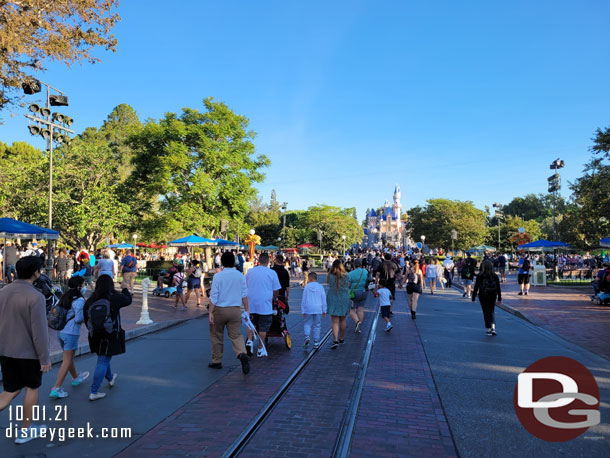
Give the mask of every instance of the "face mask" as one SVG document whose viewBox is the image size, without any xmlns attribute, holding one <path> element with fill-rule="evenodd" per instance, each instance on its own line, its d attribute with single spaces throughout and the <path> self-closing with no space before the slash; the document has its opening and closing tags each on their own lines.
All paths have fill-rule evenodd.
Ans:
<svg viewBox="0 0 610 458">
<path fill-rule="evenodd" d="M 80 291 L 83 296 L 84 296 L 87 290 L 88 289 L 84 286 L 83 286 Z"/>
</svg>

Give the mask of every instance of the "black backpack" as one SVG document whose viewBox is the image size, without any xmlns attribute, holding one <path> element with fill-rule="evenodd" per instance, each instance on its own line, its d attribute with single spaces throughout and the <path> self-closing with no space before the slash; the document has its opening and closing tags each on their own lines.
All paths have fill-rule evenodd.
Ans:
<svg viewBox="0 0 610 458">
<path fill-rule="evenodd" d="M 529 273 L 530 267 L 530 261 L 528 259 L 524 259 L 524 261 L 522 265 L 522 269 L 528 273 Z"/>
<path fill-rule="evenodd" d="M 473 275 L 472 270 L 469 264 L 465 264 L 462 268 L 460 272 L 461 275 L 463 279 L 469 280 L 472 279 Z"/>
<path fill-rule="evenodd" d="M 488 296 L 492 296 L 497 295 L 497 285 L 494 276 L 482 276 L 482 282 L 480 290 L 480 295 Z"/>
<path fill-rule="evenodd" d="M 97 300 L 90 305 L 88 311 L 88 316 L 87 327 L 89 331 L 89 336 L 93 336 L 97 334 L 108 335 L 113 332 L 113 322 L 111 316 L 111 311 L 110 300 L 102 298 Z"/>
<path fill-rule="evenodd" d="M 47 314 L 48 327 L 53 330 L 60 331 L 64 329 L 67 323 L 74 315 L 73 312 L 71 316 L 72 309 L 66 309 L 58 304 L 53 305 Z"/>
</svg>

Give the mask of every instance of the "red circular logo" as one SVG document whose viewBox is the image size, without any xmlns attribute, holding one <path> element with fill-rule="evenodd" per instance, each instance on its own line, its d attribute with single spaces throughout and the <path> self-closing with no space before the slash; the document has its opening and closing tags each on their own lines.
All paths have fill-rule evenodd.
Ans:
<svg viewBox="0 0 610 458">
<path fill-rule="evenodd" d="M 585 432 L 589 427 L 600 423 L 599 407 L 600 403 L 599 389 L 594 377 L 585 366 L 570 358 L 558 356 L 553 356 L 541 359 L 532 364 L 519 375 L 513 398 L 515 410 L 518 418 L 527 431 L 540 439 L 551 442 L 563 442 L 574 439 Z"/>
</svg>

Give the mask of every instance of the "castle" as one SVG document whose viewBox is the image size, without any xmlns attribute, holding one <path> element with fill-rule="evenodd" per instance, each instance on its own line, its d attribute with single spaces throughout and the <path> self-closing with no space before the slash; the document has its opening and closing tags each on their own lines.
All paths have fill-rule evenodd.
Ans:
<svg viewBox="0 0 610 458">
<path fill-rule="evenodd" d="M 373 207 L 368 214 L 364 231 L 365 235 L 363 241 L 363 248 L 379 248 L 388 244 L 398 247 L 402 247 L 405 243 L 405 226 L 401 219 L 402 212 L 400 187 L 396 184 L 393 197 L 392 207 L 386 199 L 383 210 L 379 215 Z"/>
</svg>

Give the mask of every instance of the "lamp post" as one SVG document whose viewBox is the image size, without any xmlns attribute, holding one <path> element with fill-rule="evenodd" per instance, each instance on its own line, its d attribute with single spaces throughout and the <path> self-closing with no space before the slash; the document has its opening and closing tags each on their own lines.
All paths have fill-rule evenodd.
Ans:
<svg viewBox="0 0 610 458">
<path fill-rule="evenodd" d="M 452 242 L 452 253 L 454 253 L 454 243 L 457 238 L 458 234 L 456 230 L 454 229 L 452 229 L 450 234 Z"/>
<path fill-rule="evenodd" d="M 342 257 L 345 257 L 346 248 L 345 246 L 346 236 L 344 235 L 342 235 L 343 245 L 343 252 Z"/>
<path fill-rule="evenodd" d="M 557 159 L 550 164 L 550 169 L 555 170 L 555 173 L 551 176 L 547 178 L 548 183 L 548 192 L 552 193 L 553 197 L 553 203 L 552 207 L 553 213 L 553 241 L 557 241 L 556 222 L 556 193 L 561 189 L 560 175 L 557 171 L 558 169 L 563 168 L 565 164 L 563 160 Z"/>
<path fill-rule="evenodd" d="M 42 107 L 35 103 L 30 104 L 29 109 L 32 115 L 25 115 L 30 121 L 34 121 L 35 124 L 28 124 L 28 129 L 32 135 L 41 135 L 47 142 L 47 149 L 49 153 L 49 197 L 48 220 L 48 228 L 53 230 L 53 209 L 52 205 L 53 183 L 53 141 L 60 143 L 69 141 L 68 133 L 74 134 L 74 131 L 69 128 L 75 120 L 60 113 L 51 113 L 51 106 L 68 106 L 68 97 L 62 91 L 36 79 L 28 80 L 22 86 L 25 94 L 33 94 L 41 91 L 41 85 L 46 86 L 46 106 Z M 47 249 L 47 275 L 52 279 L 54 243 L 49 242 Z M 56 92 L 59 94 L 51 94 L 51 90 Z"/>
<path fill-rule="evenodd" d="M 287 202 L 283 202 L 281 208 L 283 212 L 283 229 L 285 229 L 286 223 L 286 218 Z"/>
<path fill-rule="evenodd" d="M 322 241 L 323 231 L 319 229 L 318 228 L 317 235 L 318 233 L 318 238 L 320 250 L 320 254 L 322 254 Z"/>
<path fill-rule="evenodd" d="M 497 202 L 496 201 L 493 205 L 493 206 L 496 210 L 495 212 L 495 216 L 498 222 L 498 252 L 502 251 L 501 250 L 501 234 L 500 230 L 501 224 L 501 219 L 504 215 L 501 209 L 502 209 L 502 204 Z"/>
<path fill-rule="evenodd" d="M 422 256 L 424 253 L 424 251 L 425 237 L 426 239 L 425 235 L 423 235 L 421 236 L 422 244 Z"/>
<path fill-rule="evenodd" d="M 281 251 L 281 244 L 282 238 L 280 237 L 278 237 L 278 251 L 282 252 Z"/>
</svg>

